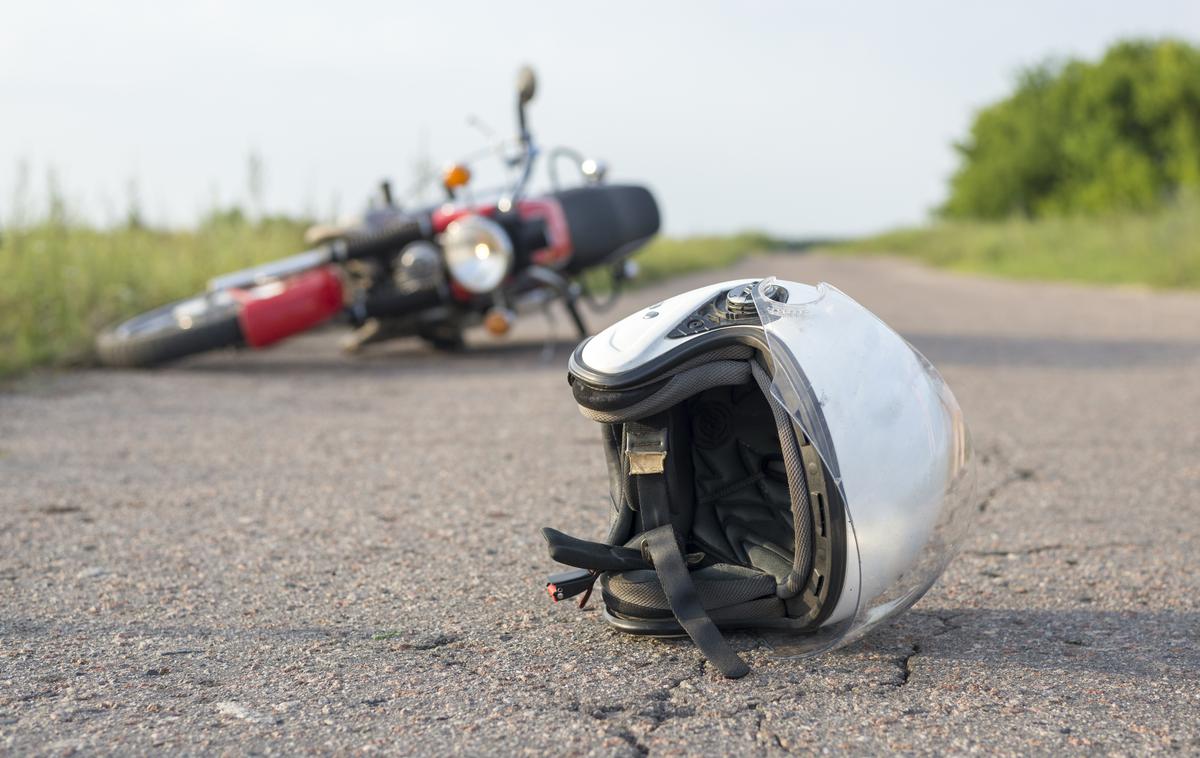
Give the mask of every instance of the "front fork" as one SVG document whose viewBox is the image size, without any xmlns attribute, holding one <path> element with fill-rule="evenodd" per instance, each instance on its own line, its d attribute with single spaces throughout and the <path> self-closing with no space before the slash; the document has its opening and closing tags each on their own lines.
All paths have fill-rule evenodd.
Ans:
<svg viewBox="0 0 1200 758">
<path fill-rule="evenodd" d="M 579 285 L 573 282 L 552 269 L 542 266 L 534 265 L 523 273 L 532 280 L 549 288 L 555 292 L 562 301 L 574 325 L 581 340 L 587 337 L 590 333 L 578 307 L 581 291 Z"/>
</svg>

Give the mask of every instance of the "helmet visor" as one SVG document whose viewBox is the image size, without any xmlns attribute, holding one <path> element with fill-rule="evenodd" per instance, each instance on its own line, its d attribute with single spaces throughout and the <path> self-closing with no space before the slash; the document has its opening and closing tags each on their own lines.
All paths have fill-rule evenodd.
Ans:
<svg viewBox="0 0 1200 758">
<path fill-rule="evenodd" d="M 845 294 L 824 282 L 816 287 L 766 279 L 755 288 L 754 299 L 765 330 L 773 367 L 772 394 L 816 449 L 827 468 L 827 487 L 836 487 L 846 510 L 846 570 L 840 597 L 825 626 L 822 642 L 796 651 L 810 653 L 858 639 L 877 623 L 909 607 L 934 583 L 956 551 L 972 517 L 973 477 L 970 440 L 958 402 L 935 368 L 891 328 Z M 787 291 L 784 300 L 776 287 Z"/>
</svg>

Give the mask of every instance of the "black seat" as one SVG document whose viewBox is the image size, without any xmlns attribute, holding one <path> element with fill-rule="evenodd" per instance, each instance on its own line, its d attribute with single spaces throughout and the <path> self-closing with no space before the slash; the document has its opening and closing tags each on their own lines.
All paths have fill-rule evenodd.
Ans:
<svg viewBox="0 0 1200 758">
<path fill-rule="evenodd" d="M 599 264 L 618 261 L 644 244 L 659 231 L 660 217 L 657 204 L 652 194 L 644 187 L 633 185 L 599 185 L 579 187 L 559 192 L 554 195 L 563 207 L 570 232 L 574 252 L 567 269 L 571 274 Z"/>
</svg>

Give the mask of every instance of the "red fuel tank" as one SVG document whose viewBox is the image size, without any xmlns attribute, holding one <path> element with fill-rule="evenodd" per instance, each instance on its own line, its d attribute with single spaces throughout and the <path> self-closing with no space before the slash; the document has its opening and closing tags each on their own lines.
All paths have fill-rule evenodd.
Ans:
<svg viewBox="0 0 1200 758">
<path fill-rule="evenodd" d="M 311 328 L 333 316 L 343 307 L 343 290 L 341 281 L 330 267 L 326 266 L 294 276 L 282 281 L 246 290 L 234 290 L 233 295 L 241 304 L 239 321 L 244 338 L 251 347 L 264 347 L 292 335 Z"/>
</svg>

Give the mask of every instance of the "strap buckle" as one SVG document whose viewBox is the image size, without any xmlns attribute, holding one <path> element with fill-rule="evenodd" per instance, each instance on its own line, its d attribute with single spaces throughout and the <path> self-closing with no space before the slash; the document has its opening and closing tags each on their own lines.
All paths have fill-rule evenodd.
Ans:
<svg viewBox="0 0 1200 758">
<path fill-rule="evenodd" d="M 624 453 L 629 462 L 630 474 L 635 475 L 663 473 L 667 454 L 667 436 L 665 428 L 654 428 L 641 425 L 627 424 L 625 430 Z"/>
<path fill-rule="evenodd" d="M 584 592 L 578 607 L 583 608 L 591 594 L 594 585 L 599 575 L 599 571 L 583 569 L 555 574 L 548 578 L 546 586 L 547 593 L 555 603 L 575 596 Z"/>
</svg>

